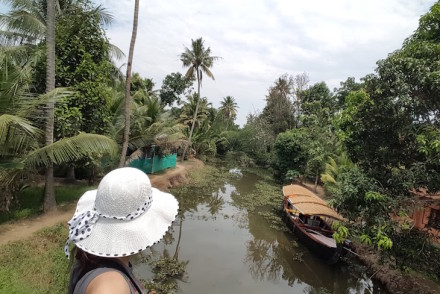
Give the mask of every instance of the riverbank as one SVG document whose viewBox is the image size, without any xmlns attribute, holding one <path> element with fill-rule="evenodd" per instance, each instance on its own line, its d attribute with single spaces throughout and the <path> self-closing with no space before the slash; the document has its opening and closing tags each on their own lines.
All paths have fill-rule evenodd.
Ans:
<svg viewBox="0 0 440 294">
<path fill-rule="evenodd" d="M 0 225 L 0 284 L 2 293 L 65 293 L 69 280 L 69 262 L 64 255 L 63 249 L 68 231 L 66 223 L 73 214 L 76 205 L 75 201 L 66 207 L 59 208 L 57 213 L 43 215 L 38 217 L 21 221 Z M 178 164 L 175 169 L 168 170 L 160 174 L 150 176 L 152 185 L 163 190 L 180 185 L 189 181 L 188 172 L 203 168 L 203 163 L 195 158 Z"/>
<path fill-rule="evenodd" d="M 376 279 L 381 282 L 389 293 L 396 293 L 433 294 L 440 293 L 440 285 L 434 281 L 428 279 L 415 272 L 406 273 L 398 269 L 395 264 L 392 264 L 392 260 L 384 261 L 382 263 L 378 252 L 365 245 L 355 241 L 356 252 L 358 255 L 359 260 L 367 266 L 372 274 L 372 278 Z"/>
<path fill-rule="evenodd" d="M 390 293 L 403 293 L 430 294 L 440 293 L 440 284 L 423 276 L 416 272 L 412 271 L 404 272 L 398 269 L 394 259 L 381 261 L 379 252 L 360 242 L 354 241 L 357 257 L 362 263 L 368 267 L 371 278 L 378 280 Z M 320 185 L 315 193 L 324 200 L 329 200 L 321 186 Z M 314 185 L 311 183 L 306 183 L 303 185 L 313 192 Z"/>
<path fill-rule="evenodd" d="M 60 223 L 65 223 L 70 219 L 74 212 L 76 207 L 76 201 L 70 203 L 66 203 L 59 205 L 57 211 L 17 221 L 6 222 L 6 223 L 0 225 L 0 246 L 12 242 L 26 238 L 31 236 L 38 231 L 46 227 L 50 227 Z M 149 175 L 153 187 L 163 190 L 167 190 L 171 188 L 179 186 L 187 181 L 187 174 L 189 170 L 203 168 L 203 162 L 197 159 L 191 159 L 184 162 L 179 162 L 176 168 L 167 170 L 159 174 Z"/>
<path fill-rule="evenodd" d="M 258 242 L 277 247 L 270 242 L 277 239 L 276 243 L 284 244 L 284 236 L 282 232 L 285 227 L 281 221 L 277 212 L 282 198 L 279 184 L 274 183 L 271 174 L 262 172 L 258 181 L 248 180 L 243 180 L 237 175 L 230 174 L 227 167 L 204 166 L 200 160 L 191 160 L 183 163 L 179 162 L 178 167 L 160 174 L 150 176 L 153 186 L 165 190 L 177 187 L 172 193 L 178 197 L 182 208 L 194 212 L 199 210 L 197 204 L 206 203 L 206 215 L 198 215 L 204 223 L 212 218 L 207 234 L 219 223 L 234 219 L 242 225 L 238 220 L 245 215 L 221 211 L 229 201 L 233 201 L 236 206 L 246 209 L 250 216 L 249 225 L 250 233 L 258 235 Z M 73 215 L 72 211 L 64 219 L 57 221 L 52 217 L 53 224 L 35 234 L 26 233 L 27 237 L 23 237 L 0 247 L 0 284 L 7 293 L 64 293 L 65 285 L 68 281 L 68 263 L 62 252 L 67 232 L 66 221 Z M 433 282 L 413 274 L 406 274 L 392 267 L 381 264 L 375 251 L 364 248 L 364 253 L 358 246 L 358 253 L 362 255 L 360 260 L 369 267 L 368 275 L 365 266 L 363 271 L 366 275 L 381 282 L 390 293 L 440 293 L 439 286 Z M 248 185 L 256 187 L 247 193 L 231 192 L 230 199 L 225 202 L 221 201 L 227 191 L 221 184 L 222 191 L 216 190 L 217 182 L 233 182 L 238 191 Z M 283 248 L 290 248 L 294 245 L 289 238 L 289 242 L 278 249 L 287 256 L 276 261 L 286 270 L 292 270 L 292 265 L 284 263 L 295 255 Z M 311 261 L 306 259 L 303 253 L 298 253 L 302 261 L 298 263 L 297 267 L 309 266 Z M 323 284 L 326 289 L 330 289 L 334 282 L 331 275 L 323 275 L 330 281 Z M 270 228 L 279 232 L 274 234 L 262 231 L 265 222 L 269 224 Z M 212 238 L 227 231 L 228 226 L 216 229 Z M 311 276 L 301 275 L 301 279 L 310 283 Z M 200 240 L 190 246 L 192 250 L 200 245 Z M 230 250 L 232 243 L 225 247 L 218 247 L 222 250 Z M 35 272 L 35 267 L 45 267 L 42 272 Z M 185 228 L 189 227 L 190 217 L 185 221 Z M 193 256 L 192 264 L 196 264 L 197 259 Z M 267 258 L 274 262 L 272 257 L 268 254 Z M 203 249 L 195 250 L 200 255 Z M 242 244 L 233 250 L 239 250 Z M 320 265 L 311 264 L 319 267 L 323 270 Z M 181 237 L 173 236 L 177 240 Z M 298 277 L 297 273 L 291 277 Z M 192 232 L 187 231 L 185 236 Z M 212 194 L 212 189 L 217 192 Z M 169 235 L 168 242 L 172 239 Z M 312 190 L 312 186 L 306 185 Z M 73 209 L 76 203 L 72 203 Z M 182 228 L 181 223 L 178 232 Z M 0 242 L 2 237 L 0 230 Z M 270 274 L 265 271 L 264 275 Z M 157 285 L 153 288 L 158 289 Z"/>
</svg>

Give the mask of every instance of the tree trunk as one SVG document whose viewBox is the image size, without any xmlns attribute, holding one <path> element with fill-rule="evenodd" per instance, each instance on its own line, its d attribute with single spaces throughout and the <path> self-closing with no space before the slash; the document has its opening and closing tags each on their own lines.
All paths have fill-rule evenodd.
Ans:
<svg viewBox="0 0 440 294">
<path fill-rule="evenodd" d="M 317 171 L 315 179 L 314 187 L 314 191 L 316 194 L 317 190 L 317 186 L 319 178 L 319 171 Z"/>
<path fill-rule="evenodd" d="M 186 147 L 185 145 L 184 151 L 182 157 L 182 161 L 184 161 L 186 152 L 187 152 L 188 147 L 191 148 L 192 142 L 192 137 L 197 116 L 198 112 L 199 104 L 201 99 L 200 94 L 200 79 L 199 70 L 197 67 L 196 71 L 197 71 L 198 90 L 198 100 L 197 102 L 192 124 L 189 136 L 189 143 Z"/>
<path fill-rule="evenodd" d="M 126 155 L 128 147 L 130 127 L 130 83 L 132 64 L 134 48 L 136 39 L 138 22 L 139 4 L 139 0 L 135 0 L 135 4 L 133 24 L 133 28 L 130 46 L 126 75 L 125 96 L 125 121 L 124 138 L 121 157 L 119 164 L 119 167 L 123 167 L 125 163 Z"/>
<path fill-rule="evenodd" d="M 68 166 L 67 169 L 66 180 L 70 181 L 71 182 L 75 182 L 76 178 L 75 177 L 75 167 L 73 166 Z"/>
<path fill-rule="evenodd" d="M 46 42 L 47 50 L 46 81 L 46 93 L 50 92 L 55 89 L 55 0 L 47 0 L 47 29 Z M 56 209 L 56 203 L 54 189 L 53 166 L 51 163 L 46 169 L 45 178 L 45 191 L 43 207 L 43 212 L 48 212 Z M 45 140 L 46 146 L 53 143 L 54 121 L 54 106 L 53 99 L 50 99 L 46 107 L 46 115 L 47 117 L 45 135 Z"/>
</svg>

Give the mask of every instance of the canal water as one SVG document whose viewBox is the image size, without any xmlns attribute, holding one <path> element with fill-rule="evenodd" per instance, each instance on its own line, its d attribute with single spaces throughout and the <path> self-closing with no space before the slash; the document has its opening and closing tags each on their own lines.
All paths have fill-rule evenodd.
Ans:
<svg viewBox="0 0 440 294">
<path fill-rule="evenodd" d="M 165 256 L 176 257 L 179 261 L 187 263 L 185 275 L 178 282 L 178 293 L 356 293 L 385 293 L 380 285 L 370 279 L 364 266 L 357 263 L 354 258 L 347 258 L 334 265 L 327 265 L 299 242 L 292 232 L 274 229 L 268 220 L 256 211 L 249 211 L 239 202 L 255 192 L 257 182 L 263 180 L 255 174 L 234 169 L 229 171 L 231 176 L 210 185 L 209 188 L 173 191 L 180 203 L 180 214 L 163 240 L 144 253 L 150 261 Z M 151 269 L 147 262 L 139 262 L 135 266 L 135 273 L 143 279 L 152 279 Z M 280 207 L 282 198 L 280 189 Z"/>
</svg>

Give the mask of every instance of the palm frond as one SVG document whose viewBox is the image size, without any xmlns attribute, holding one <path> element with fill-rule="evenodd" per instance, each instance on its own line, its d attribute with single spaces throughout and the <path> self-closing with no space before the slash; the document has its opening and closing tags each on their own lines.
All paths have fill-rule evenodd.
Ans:
<svg viewBox="0 0 440 294">
<path fill-rule="evenodd" d="M 12 164 L 11 166 L 10 164 L 9 168 L 0 169 L 0 181 L 1 185 L 0 187 L 3 188 L 3 187 L 8 188 L 9 185 L 14 182 L 17 177 L 21 175 L 21 173 L 20 168 L 13 168 Z"/>
<path fill-rule="evenodd" d="M 185 145 L 187 141 L 186 136 L 182 133 L 186 126 L 179 124 L 171 126 L 166 126 L 166 122 L 161 121 L 161 122 L 154 123 L 147 129 L 143 132 L 137 136 L 131 138 L 129 144 L 130 144 L 130 148 L 135 149 L 147 146 L 154 144 L 160 146 L 180 146 Z"/>
<path fill-rule="evenodd" d="M 107 26 L 111 25 L 114 20 L 114 16 L 105 8 L 101 5 L 98 5 L 94 10 L 95 14 L 96 12 L 98 16 L 101 24 Z"/>
<path fill-rule="evenodd" d="M 5 144 L 0 145 L 0 158 L 14 158 L 25 154 L 31 149 L 36 147 L 37 143 L 34 136 L 30 136 L 26 134 L 19 130 L 12 130 L 10 136 Z M 40 134 L 43 133 L 39 131 Z"/>
<path fill-rule="evenodd" d="M 101 155 L 108 154 L 112 156 L 116 155 L 118 148 L 118 146 L 114 140 L 102 135 L 94 134 L 80 133 L 79 135 L 72 137 L 62 139 L 52 144 L 36 150 L 27 155 L 23 161 L 26 167 L 30 167 L 47 166 L 51 164 L 55 164 L 70 163 L 92 155 Z"/>
<path fill-rule="evenodd" d="M 0 24 L 6 26 L 9 31 L 18 33 L 18 34 L 26 36 L 26 41 L 33 40 L 38 40 L 43 38 L 46 30 L 46 25 L 44 19 L 41 18 L 39 13 L 34 13 L 33 11 L 19 10 L 13 10 L 7 15 L 3 15 L 5 16 L 0 19 L 1 23 Z"/>
<path fill-rule="evenodd" d="M 22 131 L 24 135 L 31 136 L 35 136 L 39 134 L 40 130 L 33 126 L 31 122 L 26 119 L 19 116 L 12 115 L 8 114 L 0 115 L 0 144 L 2 145 L 6 144 L 10 139 L 12 134 L 17 130 Z"/>
<path fill-rule="evenodd" d="M 109 50 L 110 56 L 115 58 L 117 60 L 122 60 L 120 59 L 125 58 L 125 54 L 124 53 L 120 48 L 113 44 L 109 43 Z"/>
<path fill-rule="evenodd" d="M 32 72 L 33 70 L 31 66 L 25 66 L 19 69 L 13 68 L 6 72 L 3 80 L 1 86 L 1 90 L 3 95 L 7 97 L 12 97 L 15 101 L 18 96 L 22 96 L 28 90 L 31 83 L 32 77 Z"/>
<path fill-rule="evenodd" d="M 326 174 L 321 174 L 321 181 L 328 184 L 328 183 L 335 184 L 336 184 L 336 180 L 334 179 L 332 175 L 325 173 Z"/>
<path fill-rule="evenodd" d="M 215 80 L 215 79 L 212 73 L 207 66 L 206 66 L 202 64 L 201 66 L 201 70 L 209 77 L 214 80 Z"/>
<path fill-rule="evenodd" d="M 20 65 L 24 64 L 27 60 L 29 60 L 31 53 L 30 51 L 36 47 L 29 45 L 21 45 L 11 46 L 5 45 L 2 47 L 0 47 L 0 56 L 4 59 L 0 62 L 3 64 L 10 63 L 14 65 Z M 0 32 L 0 44 L 4 44 L 3 43 L 1 39 L 5 36 L 3 36 L 1 30 Z"/>
<path fill-rule="evenodd" d="M 189 78 L 193 78 L 194 76 L 194 72 L 195 68 L 191 66 L 191 68 L 190 66 L 187 72 L 186 71 L 185 77 L 189 79 Z"/>
<path fill-rule="evenodd" d="M 55 102 L 59 101 L 63 98 L 67 97 L 74 92 L 67 90 L 67 88 L 55 88 L 55 89 L 45 94 L 40 95 L 37 99 L 22 99 L 19 101 L 20 105 L 20 109 L 17 114 L 18 116 L 25 117 L 32 117 L 34 113 L 38 118 L 42 114 L 38 111 L 43 107 L 50 102 Z"/>
</svg>

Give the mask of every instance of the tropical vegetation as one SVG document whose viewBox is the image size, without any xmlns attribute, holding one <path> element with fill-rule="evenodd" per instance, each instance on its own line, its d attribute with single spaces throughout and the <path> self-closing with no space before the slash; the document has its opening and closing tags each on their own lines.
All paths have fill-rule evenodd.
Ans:
<svg viewBox="0 0 440 294">
<path fill-rule="evenodd" d="M 440 280 L 440 269 L 436 263 L 440 257 L 440 251 L 431 243 L 428 234 L 413 229 L 408 220 L 414 206 L 412 192 L 421 188 L 433 193 L 440 190 L 440 65 L 439 44 L 440 2 L 436 3 L 427 14 L 421 17 L 416 31 L 406 39 L 401 48 L 378 61 L 375 71 L 358 80 L 350 76 L 332 91 L 325 82 L 310 84 L 308 73 L 286 74 L 275 77 L 266 94 L 264 109 L 248 114 L 244 126 L 236 125 L 240 97 L 225 95 L 217 109 L 212 105 L 213 98 L 201 94 L 203 75 L 214 80 L 213 67 L 221 58 L 213 54 L 203 38 L 192 39 L 189 47 L 185 47 L 179 56 L 186 73 L 173 72 L 164 77 L 159 90 L 152 79 L 132 71 L 139 1 L 135 1 L 135 16 L 125 76 L 115 65 L 114 60 L 125 56 L 108 40 L 105 28 L 113 19 L 107 10 L 90 0 L 49 1 L 3 0 L 11 10 L 0 17 L 0 211 L 7 212 L 18 206 L 18 196 L 33 178 L 45 179 L 45 212 L 56 208 L 53 176 L 93 180 L 109 169 L 128 164 L 126 157 L 152 146 L 160 146 L 165 152 L 177 152 L 182 159 L 195 156 L 207 161 L 217 157 L 233 158 L 238 164 L 248 167 L 257 165 L 272 171 L 274 180 L 280 184 L 294 182 L 312 182 L 315 188 L 322 184 L 332 206 L 347 218 L 348 222 L 339 227 L 344 231 L 348 226 L 350 237 L 374 248 L 384 256 L 393 256 L 397 266 L 403 269 L 423 269 L 425 274 Z"/>
</svg>

